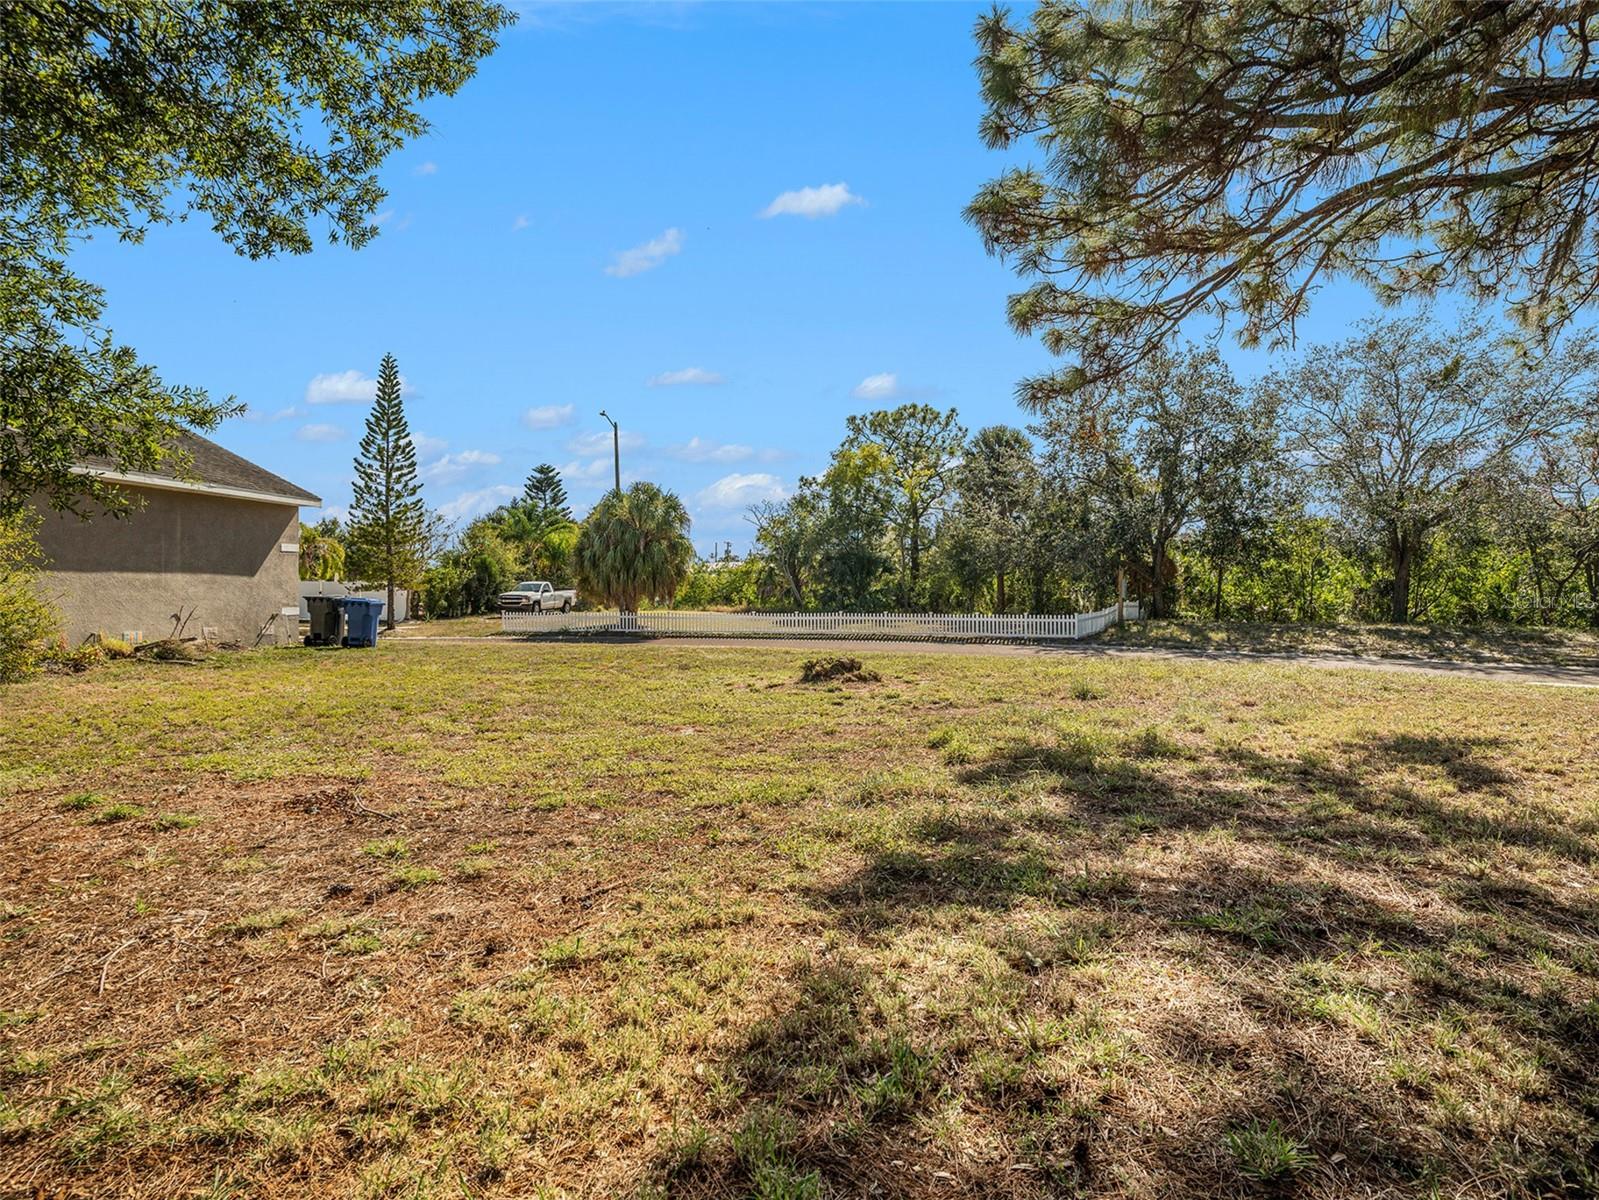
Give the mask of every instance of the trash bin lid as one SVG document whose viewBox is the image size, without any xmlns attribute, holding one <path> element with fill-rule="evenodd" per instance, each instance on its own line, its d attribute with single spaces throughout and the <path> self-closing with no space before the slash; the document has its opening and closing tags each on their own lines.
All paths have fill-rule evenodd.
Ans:
<svg viewBox="0 0 1599 1200">
<path fill-rule="evenodd" d="M 382 607 L 386 601 L 363 597 L 346 597 L 339 600 L 340 605 L 347 607 L 359 607 L 363 606 Z"/>
</svg>

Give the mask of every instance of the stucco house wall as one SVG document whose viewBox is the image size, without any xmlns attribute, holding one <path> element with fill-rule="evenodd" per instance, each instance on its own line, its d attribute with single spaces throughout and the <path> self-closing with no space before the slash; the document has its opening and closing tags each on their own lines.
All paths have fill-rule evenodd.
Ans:
<svg viewBox="0 0 1599 1200">
<path fill-rule="evenodd" d="M 128 486 L 144 505 L 122 520 L 101 516 L 85 521 L 72 514 L 45 512 L 37 536 L 47 562 L 43 591 L 59 605 L 67 638 L 73 645 L 96 633 L 119 637 L 135 632 L 150 640 L 171 635 L 176 611 L 195 611 L 184 632 L 186 636 L 209 636 L 247 646 L 291 643 L 298 637 L 298 565 L 299 507 L 191 490 Z"/>
</svg>

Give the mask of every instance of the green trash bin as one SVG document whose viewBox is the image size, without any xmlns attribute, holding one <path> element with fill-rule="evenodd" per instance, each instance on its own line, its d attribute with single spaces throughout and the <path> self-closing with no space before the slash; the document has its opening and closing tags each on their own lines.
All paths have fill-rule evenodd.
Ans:
<svg viewBox="0 0 1599 1200">
<path fill-rule="evenodd" d="M 309 629 L 303 643 L 308 646 L 339 646 L 344 635 L 344 616 L 340 604 L 342 597 L 326 596 L 311 596 L 306 599 L 309 615 Z"/>
</svg>

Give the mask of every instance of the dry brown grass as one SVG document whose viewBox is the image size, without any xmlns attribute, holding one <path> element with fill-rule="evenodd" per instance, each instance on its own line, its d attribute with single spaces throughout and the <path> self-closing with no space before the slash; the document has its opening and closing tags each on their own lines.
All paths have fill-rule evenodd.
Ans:
<svg viewBox="0 0 1599 1200">
<path fill-rule="evenodd" d="M 1599 668 L 1599 635 L 1591 630 L 1499 625 L 1457 627 L 1428 625 L 1219 622 L 1196 620 L 1143 620 L 1108 629 L 1099 642 L 1161 649 L 1370 657 L 1488 664 L 1523 663 L 1592 669 Z"/>
<path fill-rule="evenodd" d="M 881 683 L 801 686 L 795 651 L 439 646 L 221 657 L 182 672 L 138 662 L 6 690 L 0 751 L 0 1194 L 107 1196 L 1253 1196 L 1593 1195 L 1599 1064 L 1599 770 L 1590 743 L 1599 708 L 1594 692 L 1256 665 L 873 655 Z"/>
</svg>

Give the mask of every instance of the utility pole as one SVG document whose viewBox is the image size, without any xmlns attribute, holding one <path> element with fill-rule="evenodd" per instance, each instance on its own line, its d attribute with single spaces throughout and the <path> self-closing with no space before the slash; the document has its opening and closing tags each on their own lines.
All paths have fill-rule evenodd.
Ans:
<svg viewBox="0 0 1599 1200">
<path fill-rule="evenodd" d="M 612 424 L 613 431 L 613 452 L 615 471 L 615 490 L 619 497 L 621 493 L 619 455 L 619 428 L 617 422 L 604 410 L 600 410 L 599 414 Z"/>
</svg>

